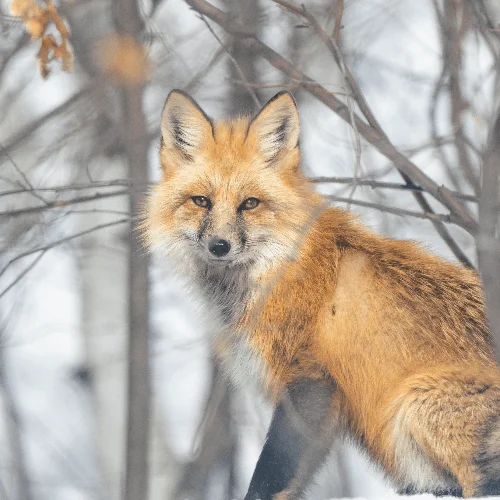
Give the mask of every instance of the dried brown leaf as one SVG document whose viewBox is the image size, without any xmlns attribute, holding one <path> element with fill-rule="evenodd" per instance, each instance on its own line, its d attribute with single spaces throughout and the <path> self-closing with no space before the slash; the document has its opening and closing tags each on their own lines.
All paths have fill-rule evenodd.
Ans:
<svg viewBox="0 0 500 500">
<path fill-rule="evenodd" d="M 12 0 L 10 7 L 12 15 L 19 17 L 24 24 L 28 33 L 31 35 L 32 39 L 41 39 L 41 44 L 37 56 L 39 69 L 42 77 L 47 78 L 51 71 L 48 64 L 55 59 L 61 61 L 62 69 L 69 72 L 72 68 L 73 57 L 69 47 L 69 32 L 67 27 L 54 6 L 50 0 L 45 0 L 45 4 L 43 8 L 36 0 Z M 47 34 L 48 22 L 52 22 L 61 39 L 59 44 L 53 34 Z"/>
</svg>

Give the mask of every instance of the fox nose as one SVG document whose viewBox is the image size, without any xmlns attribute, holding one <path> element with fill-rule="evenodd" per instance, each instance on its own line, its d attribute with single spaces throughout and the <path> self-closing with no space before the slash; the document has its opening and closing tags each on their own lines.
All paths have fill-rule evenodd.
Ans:
<svg viewBox="0 0 500 500">
<path fill-rule="evenodd" d="M 225 240 L 221 239 L 214 239 L 209 242 L 209 251 L 217 257 L 222 257 L 228 254 L 230 250 L 231 246 L 229 242 Z"/>
</svg>

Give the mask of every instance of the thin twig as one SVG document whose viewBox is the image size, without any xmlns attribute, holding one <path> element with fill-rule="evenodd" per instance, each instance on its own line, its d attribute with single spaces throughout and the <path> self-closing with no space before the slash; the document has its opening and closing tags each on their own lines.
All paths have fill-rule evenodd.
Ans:
<svg viewBox="0 0 500 500">
<path fill-rule="evenodd" d="M 288 83 L 252 83 L 250 82 L 246 83 L 240 80 L 228 77 L 225 78 L 232 83 L 240 85 L 247 85 L 252 88 L 257 89 L 277 89 L 275 88 L 291 90 L 299 89 L 303 87 L 303 82 L 298 81 L 294 82 L 291 78 Z M 348 96 L 347 92 L 331 91 L 336 95 L 344 96 Z M 324 84 L 332 86 L 334 83 L 327 82 L 323 82 Z"/>
<path fill-rule="evenodd" d="M 198 86 L 201 81 L 213 68 L 221 58 L 226 51 L 222 45 L 216 51 L 205 66 L 193 76 L 189 82 L 185 85 L 183 90 L 186 92 L 191 92 Z"/>
<path fill-rule="evenodd" d="M 276 3 L 297 15 L 304 17 L 310 24 L 333 56 L 345 79 L 353 96 L 361 111 L 370 125 L 380 133 L 387 136 L 376 119 L 367 102 L 365 97 L 347 65 L 342 53 L 335 40 L 331 38 L 319 24 L 315 17 L 306 9 L 304 5 L 299 10 L 297 7 L 285 0 L 272 0 Z"/>
<path fill-rule="evenodd" d="M 101 199 L 125 195 L 129 194 L 130 190 L 123 190 L 110 193 L 98 193 L 88 196 L 84 196 L 66 200 L 58 200 L 51 202 L 47 202 L 47 204 L 42 206 L 22 208 L 23 209 L 8 210 L 0 212 L 0 217 L 17 217 L 23 215 L 37 213 L 50 209 L 65 207 L 71 205 L 93 201 Z"/>
<path fill-rule="evenodd" d="M 24 172 L 22 170 L 17 164 L 6 148 L 0 143 L 0 148 L 12 165 L 17 172 L 22 178 L 27 186 L 33 191 L 33 187 L 31 183 Z"/>
<path fill-rule="evenodd" d="M 377 181 L 369 179 L 355 179 L 351 177 L 314 177 L 309 179 L 314 184 L 324 183 L 351 184 L 355 183 L 361 186 L 367 186 L 373 188 L 382 188 L 399 190 L 412 191 L 425 192 L 420 186 L 416 186 L 412 184 L 403 184 Z M 465 201 L 474 202 L 478 201 L 476 196 L 464 194 L 456 191 L 451 191 L 454 196 Z"/>
<path fill-rule="evenodd" d="M 498 205 L 500 197 L 500 178 L 499 174 L 500 154 L 500 113 L 493 127 L 490 135 L 488 147 L 484 153 L 482 186 L 479 201 L 479 213 L 480 229 L 476 237 L 476 242 L 479 266 L 484 288 L 486 308 L 488 314 L 489 324 L 495 345 L 496 360 L 500 363 L 500 309 L 499 305 L 500 295 L 500 242 L 497 236 L 499 215 Z"/>
<path fill-rule="evenodd" d="M 356 122 L 354 116 L 354 100 L 352 96 L 353 95 L 349 95 L 348 102 L 348 106 L 351 125 L 354 134 L 355 148 L 354 146 L 355 155 L 355 159 L 353 175 L 353 182 L 352 187 L 349 194 L 349 198 L 353 197 L 357 188 L 357 180 L 361 167 L 361 156 L 362 152 L 360 136 L 356 126 Z M 350 205 L 348 203 L 348 209 L 350 209 Z"/>
<path fill-rule="evenodd" d="M 17 164 L 7 149 L 0 143 L 0 148 L 16 171 L 20 175 L 24 181 L 25 185 L 29 187 L 29 192 L 35 197 L 41 201 L 46 204 L 47 202 L 43 197 L 34 192 L 33 186 L 26 175 L 22 170 Z"/>
<path fill-rule="evenodd" d="M 63 103 L 55 108 L 53 110 L 32 122 L 22 130 L 16 134 L 5 144 L 5 148 L 0 153 L 0 164 L 6 156 L 5 152 L 11 152 L 25 141 L 30 136 L 43 126 L 46 126 L 48 121 L 58 116 L 80 100 L 80 99 L 88 94 L 92 91 L 92 85 L 89 85 L 75 94 Z"/>
<path fill-rule="evenodd" d="M 333 37 L 336 43 L 339 43 L 340 30 L 342 26 L 342 20 L 344 9 L 344 0 L 337 0 L 336 11 L 336 15 L 334 28 L 333 33 Z"/>
<path fill-rule="evenodd" d="M 49 250 L 47 249 L 40 251 L 41 252 L 30 265 L 25 268 L 1 293 L 0 291 L 0 299 L 11 289 L 17 284 L 35 267 L 45 254 Z"/>
<path fill-rule="evenodd" d="M 36 188 L 34 186 L 32 189 L 26 188 L 16 189 L 0 192 L 0 197 L 25 193 L 33 191 L 40 192 L 50 192 L 59 193 L 68 191 L 85 190 L 89 189 L 106 188 L 125 186 L 129 188 L 132 187 L 132 182 L 127 179 L 114 179 L 107 181 L 92 181 L 88 183 L 84 183 L 66 184 L 58 186 L 48 186 Z M 152 183 L 148 183 L 145 185 L 133 185 L 141 188 L 146 187 Z"/>
<path fill-rule="evenodd" d="M 332 195 L 327 195 L 324 197 L 332 201 L 344 203 L 350 203 L 369 208 L 373 208 L 383 212 L 385 212 L 400 216 L 408 216 L 416 218 L 425 219 L 432 221 L 437 221 L 447 223 L 452 223 L 457 224 L 457 218 L 452 214 L 442 214 L 430 212 L 416 212 L 389 206 L 383 205 L 376 203 L 370 202 Z"/>
<path fill-rule="evenodd" d="M 477 175 L 474 171 L 469 158 L 469 153 L 466 146 L 465 133 L 462 124 L 462 113 L 466 106 L 461 87 L 462 57 L 462 47 L 468 26 L 467 24 L 468 12 L 464 4 L 460 3 L 462 7 L 462 20 L 458 27 L 458 4 L 453 0 L 446 0 L 444 3 L 444 13 L 441 17 L 442 21 L 444 51 L 443 58 L 447 62 L 445 67 L 447 67 L 449 75 L 449 90 L 451 106 L 450 111 L 451 114 L 450 119 L 453 129 L 455 137 L 455 144 L 461 169 L 476 194 L 479 192 L 479 183 Z"/>
<path fill-rule="evenodd" d="M 247 84 L 247 80 L 244 73 L 240 67 L 238 63 L 231 53 L 231 52 L 217 35 L 203 15 L 200 15 L 200 19 L 202 20 L 209 30 L 214 37 L 225 51 L 233 64 L 245 86 L 258 110 L 262 105 L 254 90 Z"/>
<path fill-rule="evenodd" d="M 112 222 L 101 224 L 80 232 L 67 236 L 56 241 L 21 253 L 9 260 L 6 264 L 0 271 L 0 277 L 7 271 L 9 267 L 17 261 L 27 256 L 40 252 L 54 248 L 74 239 L 98 230 L 114 226 L 128 222 L 130 222 L 130 218 L 124 218 Z"/>
<path fill-rule="evenodd" d="M 445 48 L 447 43 L 443 17 L 438 0 L 433 0 L 434 9 L 436 14 L 438 24 L 443 28 L 440 30 L 441 40 L 441 44 L 443 48 L 442 67 L 439 76 L 436 81 L 431 96 L 428 111 L 431 136 L 434 141 L 438 135 L 437 118 L 438 102 L 441 94 L 445 87 L 445 83 L 448 72 L 448 58 L 444 56 Z M 437 144 L 436 153 L 448 174 L 451 181 L 456 188 L 460 186 L 454 170 L 445 153 L 444 149 Z M 453 143 L 455 138 L 453 136 Z"/>
<path fill-rule="evenodd" d="M 357 179 L 361 166 L 361 144 L 359 132 L 357 128 L 354 112 L 354 102 L 362 102 L 368 111 L 368 116 L 376 122 L 366 102 L 362 93 L 352 75 L 348 69 L 341 51 L 336 43 L 336 40 L 332 40 L 319 25 L 316 20 L 306 9 L 302 4 L 302 15 L 311 23 L 315 30 L 327 45 L 334 57 L 346 83 L 348 88 L 348 99 L 347 106 L 349 113 L 350 124 L 354 133 L 355 146 L 354 182 L 351 190 L 349 194 L 349 198 L 353 197 L 357 187 L 355 180 Z M 287 5 L 285 1 L 275 0 L 281 5 Z"/>
</svg>

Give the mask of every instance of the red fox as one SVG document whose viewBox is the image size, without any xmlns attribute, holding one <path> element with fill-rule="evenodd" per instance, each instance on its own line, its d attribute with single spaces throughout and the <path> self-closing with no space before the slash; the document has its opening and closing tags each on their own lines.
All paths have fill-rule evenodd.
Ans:
<svg viewBox="0 0 500 500">
<path fill-rule="evenodd" d="M 500 372 L 494 360 L 492 342 L 486 321 L 482 287 L 476 273 L 433 255 L 414 242 L 393 240 L 371 232 L 346 210 L 328 207 L 323 197 L 314 191 L 300 168 L 299 115 L 293 98 L 287 91 L 276 94 L 253 119 L 245 118 L 213 122 L 188 95 L 174 89 L 168 96 L 161 118 L 162 143 L 160 153 L 163 176 L 148 198 L 144 228 L 147 245 L 166 254 L 176 264 L 178 272 L 199 288 L 219 317 L 215 346 L 217 354 L 235 384 L 253 383 L 277 406 L 245 500 L 288 500 L 302 498 L 337 436 L 349 438 L 357 442 L 382 469 L 400 492 L 463 496 L 500 494 Z"/>
</svg>

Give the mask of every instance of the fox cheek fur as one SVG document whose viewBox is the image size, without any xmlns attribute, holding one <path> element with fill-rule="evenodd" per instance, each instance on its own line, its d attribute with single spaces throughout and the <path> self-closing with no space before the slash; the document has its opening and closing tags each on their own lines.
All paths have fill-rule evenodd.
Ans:
<svg viewBox="0 0 500 500">
<path fill-rule="evenodd" d="M 147 243 L 172 257 L 178 271 L 199 287 L 222 319 L 216 339 L 216 353 L 234 382 L 255 385 L 276 404 L 267 438 L 253 475 L 245 500 L 294 500 L 302 497 L 338 435 L 359 442 L 401 493 L 432 493 L 470 496 L 500 494 L 500 372 L 493 357 L 492 339 L 487 325 L 481 283 L 475 273 L 430 254 L 415 243 L 384 238 L 363 227 L 348 211 L 326 207 L 323 198 L 313 191 L 300 169 L 298 112 L 290 93 L 278 93 L 254 118 L 212 122 L 190 97 L 179 91 L 171 91 L 163 112 L 161 158 L 163 177 L 148 199 L 144 228 Z"/>
</svg>

